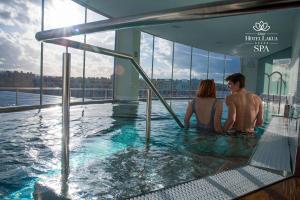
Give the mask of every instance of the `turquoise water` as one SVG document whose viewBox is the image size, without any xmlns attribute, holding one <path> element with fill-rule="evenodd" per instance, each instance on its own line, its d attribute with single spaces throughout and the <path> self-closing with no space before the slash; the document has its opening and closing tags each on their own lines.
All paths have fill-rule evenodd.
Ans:
<svg viewBox="0 0 300 200">
<path fill-rule="evenodd" d="M 0 114 L 0 162 L 0 199 L 33 199 L 34 187 L 42 185 L 50 195 L 62 195 L 72 199 L 105 199 L 124 198 L 170 186 L 240 166 L 247 162 L 256 144 L 260 134 L 250 136 L 244 135 L 234 136 L 220 135 L 202 132 L 195 129 L 184 130 L 179 128 L 175 122 L 159 102 L 153 101 L 151 141 L 147 144 L 145 138 L 145 103 L 133 104 L 99 104 L 71 107 L 70 138 L 70 172 L 67 184 L 62 181 L 61 168 L 61 107 L 56 107 L 39 110 Z M 187 101 L 172 101 L 172 107 L 183 121 Z M 264 131 L 262 127 L 258 132 Z"/>
</svg>

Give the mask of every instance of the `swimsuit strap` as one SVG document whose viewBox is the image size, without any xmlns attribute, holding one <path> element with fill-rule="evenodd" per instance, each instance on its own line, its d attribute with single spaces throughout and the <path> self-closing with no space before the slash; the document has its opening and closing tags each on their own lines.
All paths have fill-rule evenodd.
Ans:
<svg viewBox="0 0 300 200">
<path fill-rule="evenodd" d="M 214 103 L 213 103 L 211 111 L 211 115 L 209 125 L 210 128 L 214 129 L 214 122 L 215 108 L 217 101 L 217 99 L 215 99 Z"/>
</svg>

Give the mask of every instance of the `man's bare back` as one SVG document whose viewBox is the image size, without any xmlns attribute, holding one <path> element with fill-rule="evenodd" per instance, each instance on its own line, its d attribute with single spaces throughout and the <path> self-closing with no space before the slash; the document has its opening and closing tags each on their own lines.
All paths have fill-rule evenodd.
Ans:
<svg viewBox="0 0 300 200">
<path fill-rule="evenodd" d="M 256 125 L 261 125 L 263 121 L 262 116 L 263 109 L 262 106 L 262 102 L 260 98 L 260 97 L 255 94 L 248 92 L 244 89 L 239 90 L 241 91 L 235 93 L 231 95 L 226 98 L 226 105 L 227 103 L 229 113 L 228 114 L 228 119 L 225 124 L 224 128 L 227 132 L 228 129 L 233 128 L 238 131 L 245 132 L 253 132 Z"/>
</svg>

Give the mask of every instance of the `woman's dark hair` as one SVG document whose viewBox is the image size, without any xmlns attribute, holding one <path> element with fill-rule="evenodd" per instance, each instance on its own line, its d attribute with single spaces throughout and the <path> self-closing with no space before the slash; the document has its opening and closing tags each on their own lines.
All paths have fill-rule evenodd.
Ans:
<svg viewBox="0 0 300 200">
<path fill-rule="evenodd" d="M 216 98 L 216 88 L 214 80 L 202 80 L 200 83 L 199 87 L 196 94 L 198 98 L 199 97 L 209 97 Z"/>
<path fill-rule="evenodd" d="M 231 75 L 228 76 L 228 78 L 227 76 L 225 80 L 228 81 L 230 81 L 234 83 L 235 85 L 238 81 L 239 82 L 239 86 L 240 88 L 244 88 L 245 86 L 245 76 L 243 74 L 239 73 L 235 73 Z"/>
</svg>

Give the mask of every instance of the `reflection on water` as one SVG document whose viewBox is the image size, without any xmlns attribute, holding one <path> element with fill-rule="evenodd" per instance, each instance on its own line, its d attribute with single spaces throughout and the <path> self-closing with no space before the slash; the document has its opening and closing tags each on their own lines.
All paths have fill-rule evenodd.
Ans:
<svg viewBox="0 0 300 200">
<path fill-rule="evenodd" d="M 152 127 L 150 144 L 146 145 L 145 134 L 145 103 L 135 104 L 108 104 L 77 106 L 71 106 L 70 133 L 70 172 L 68 184 L 68 197 L 74 199 L 88 199 L 92 198 L 111 199 L 119 197 L 123 198 L 184 182 L 245 164 L 250 156 L 260 134 L 252 136 L 240 135 L 234 137 L 226 135 L 219 135 L 193 129 L 181 130 L 159 102 L 153 101 Z M 62 186 L 60 181 L 61 177 L 60 155 L 61 151 L 61 107 L 44 109 L 40 113 L 36 111 L 29 111 L 5 114 L 1 114 L 0 140 L 0 196 L 6 199 L 32 199 L 32 193 L 37 182 L 36 188 L 48 188 L 43 194 L 52 195 L 60 195 Z M 186 101 L 173 101 L 172 107 L 183 121 Z"/>
</svg>

